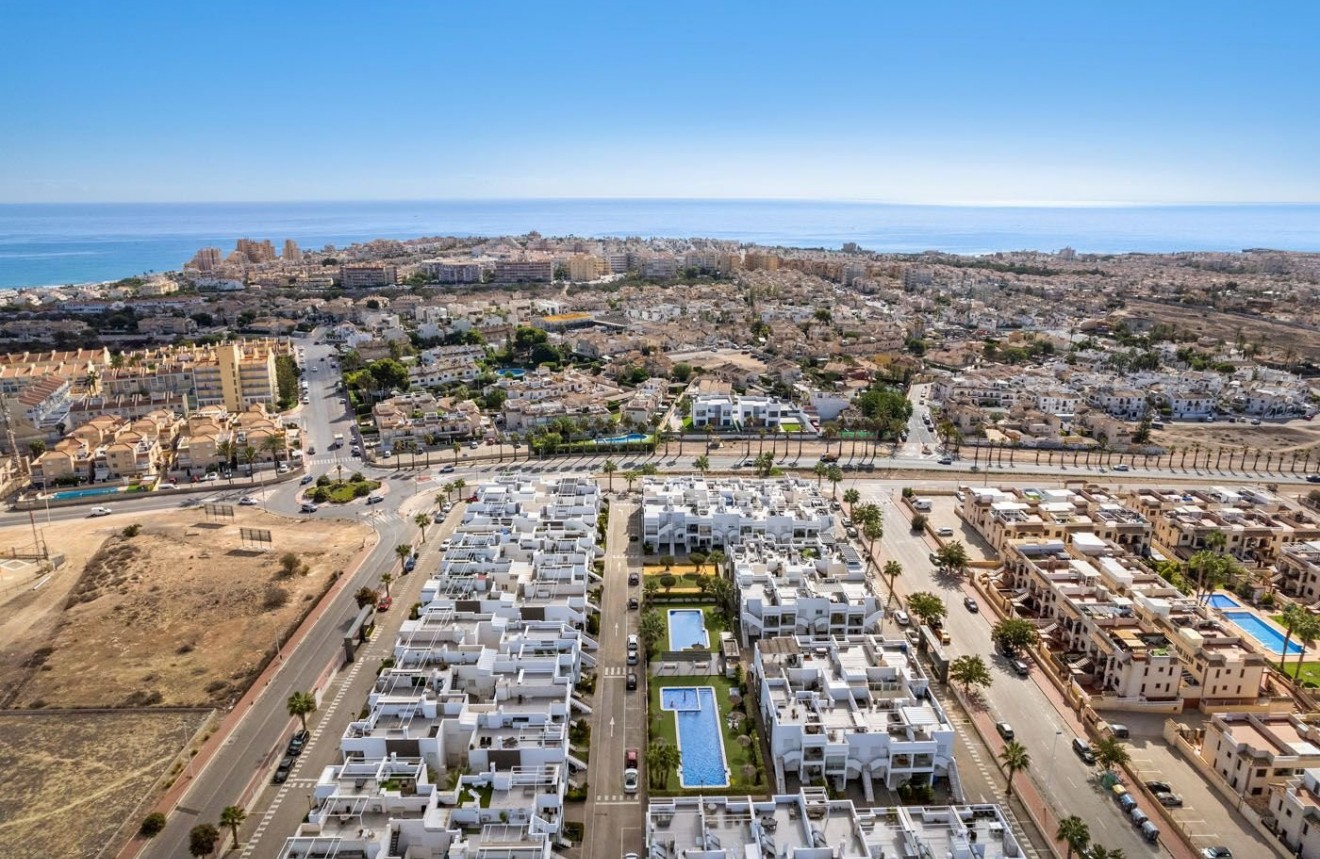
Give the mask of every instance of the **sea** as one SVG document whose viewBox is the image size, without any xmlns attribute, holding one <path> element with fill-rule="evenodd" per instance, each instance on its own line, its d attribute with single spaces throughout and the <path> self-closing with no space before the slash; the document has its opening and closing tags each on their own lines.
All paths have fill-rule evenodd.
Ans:
<svg viewBox="0 0 1320 859">
<path fill-rule="evenodd" d="M 215 246 L 228 254 L 238 238 L 271 239 L 278 249 L 289 238 L 308 250 L 381 238 L 406 239 L 433 236 L 500 236 L 537 231 L 546 236 L 617 237 L 709 237 L 772 246 L 838 248 L 851 241 L 866 250 L 895 253 L 946 252 L 971 255 L 1024 250 L 1051 252 L 1070 246 L 1081 253 L 1235 251 L 1251 248 L 1320 252 L 1320 205 L 1071 206 L 942 206 L 816 201 L 614 199 L 531 199 L 511 200 L 145 204 L 0 204 L 0 289 L 96 282 L 181 268 L 200 247 Z"/>
</svg>

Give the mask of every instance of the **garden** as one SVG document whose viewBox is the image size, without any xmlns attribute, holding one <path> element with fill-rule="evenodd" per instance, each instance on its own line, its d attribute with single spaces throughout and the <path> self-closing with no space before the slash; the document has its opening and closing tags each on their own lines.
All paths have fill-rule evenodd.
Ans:
<svg viewBox="0 0 1320 859">
<path fill-rule="evenodd" d="M 332 479 L 327 475 L 323 475 L 318 478 L 314 487 L 307 491 L 308 498 L 316 503 L 330 503 L 343 504 L 369 495 L 382 486 L 381 481 L 368 479 L 358 472 L 354 472 L 346 479 Z"/>
<path fill-rule="evenodd" d="M 652 794 L 675 795 L 709 793 L 710 789 L 682 789 L 678 772 L 679 762 L 676 714 L 661 709 L 661 690 L 665 688 L 686 687 L 710 687 L 714 690 L 731 784 L 726 788 L 719 788 L 718 792 L 743 793 L 764 793 L 767 783 L 755 719 L 748 717 L 746 699 L 739 694 L 740 686 L 734 681 L 720 675 L 696 675 L 677 677 L 653 677 L 648 688 L 649 737 L 651 743 L 647 753 L 648 778 Z M 666 752 L 657 749 L 658 744 L 668 748 Z M 661 773 L 666 773 L 663 784 L 659 781 Z"/>
</svg>

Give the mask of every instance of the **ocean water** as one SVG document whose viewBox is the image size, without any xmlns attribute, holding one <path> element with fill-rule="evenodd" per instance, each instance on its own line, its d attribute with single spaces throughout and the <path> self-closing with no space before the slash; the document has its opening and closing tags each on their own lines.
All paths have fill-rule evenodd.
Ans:
<svg viewBox="0 0 1320 859">
<path fill-rule="evenodd" d="M 279 248 L 288 237 L 307 249 L 384 238 L 520 234 L 534 230 L 546 235 L 673 237 L 703 236 L 770 245 L 836 248 L 851 240 L 870 250 L 889 252 L 943 251 L 967 254 L 1020 250 L 1054 251 L 1065 246 L 1092 253 L 1163 252 L 1207 250 L 1232 251 L 1255 247 L 1320 252 L 1320 205 L 1244 205 L 1135 207 L 982 207 L 914 206 L 843 202 L 715 200 L 609 200 L 534 200 L 167 204 L 96 204 L 0 205 L 0 288 L 100 281 L 148 272 L 179 269 L 202 246 L 218 246 L 227 254 L 238 238 L 269 239 Z"/>
</svg>

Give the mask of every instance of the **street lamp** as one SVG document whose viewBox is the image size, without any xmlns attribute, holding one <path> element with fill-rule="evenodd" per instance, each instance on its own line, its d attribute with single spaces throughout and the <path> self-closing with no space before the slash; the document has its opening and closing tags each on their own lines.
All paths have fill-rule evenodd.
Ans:
<svg viewBox="0 0 1320 859">
<path fill-rule="evenodd" d="M 1060 729 L 1056 729 L 1051 749 L 1050 763 L 1047 784 L 1047 794 L 1052 794 L 1053 790 L 1053 783 L 1058 741 L 1064 732 Z"/>
</svg>

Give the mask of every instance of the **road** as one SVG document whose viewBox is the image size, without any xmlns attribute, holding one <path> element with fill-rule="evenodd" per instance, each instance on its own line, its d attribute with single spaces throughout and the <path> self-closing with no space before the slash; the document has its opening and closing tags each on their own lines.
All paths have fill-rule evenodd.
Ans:
<svg viewBox="0 0 1320 859">
<path fill-rule="evenodd" d="M 626 641 L 629 633 L 635 631 L 636 613 L 626 610 L 629 595 L 640 598 L 641 588 L 628 586 L 630 544 L 628 530 L 638 507 L 632 497 L 611 499 L 601 609 L 601 619 L 592 720 L 591 755 L 588 765 L 589 793 L 585 811 L 586 834 L 582 852 L 584 859 L 615 859 L 629 852 L 643 854 L 643 808 L 647 785 L 644 760 L 637 794 L 627 795 L 623 789 L 624 751 L 634 747 L 644 759 L 647 726 L 645 722 L 646 674 L 642 666 L 629 667 L 626 663 Z M 631 671 L 638 675 L 639 682 L 637 691 L 626 690 L 626 677 Z M 640 556 L 634 556 L 634 569 L 640 572 Z"/>
<path fill-rule="evenodd" d="M 1093 777 L 1095 769 L 1084 765 L 1069 748 L 1073 733 L 1033 677 L 1023 678 L 1014 674 L 1004 659 L 995 655 L 990 636 L 993 615 L 969 612 L 962 603 L 965 596 L 975 596 L 973 589 L 956 578 L 938 576 L 927 555 L 935 546 L 907 531 L 907 518 L 896 507 L 896 485 L 861 481 L 858 485 L 861 501 L 880 504 L 887 524 L 882 541 L 882 558 L 899 560 L 905 570 L 897 589 L 902 597 L 919 590 L 928 590 L 944 597 L 949 612 L 945 624 L 953 643 L 944 649 L 950 659 L 963 654 L 981 654 L 990 667 L 994 682 L 983 695 L 996 721 L 1008 721 L 1013 726 L 1017 740 L 1025 746 L 1033 759 L 1029 775 L 1064 814 L 1077 814 L 1088 822 L 1093 841 L 1111 848 L 1122 848 L 1128 857 L 1161 856 L 1161 850 L 1143 841 L 1112 800 L 1105 799 Z M 997 752 L 981 744 L 980 763 L 997 762 Z M 970 725 L 960 725 L 960 732 L 970 743 L 976 740 Z M 1002 802 L 1002 795 L 997 792 L 986 800 Z M 983 798 L 972 793 L 967 799 L 975 801 Z"/>
</svg>

